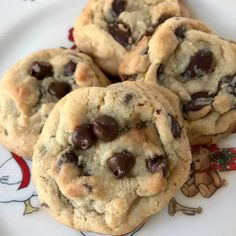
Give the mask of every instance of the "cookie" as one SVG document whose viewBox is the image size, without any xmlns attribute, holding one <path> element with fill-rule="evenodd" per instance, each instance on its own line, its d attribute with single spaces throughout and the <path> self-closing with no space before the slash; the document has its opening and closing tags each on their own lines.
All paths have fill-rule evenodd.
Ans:
<svg viewBox="0 0 236 236">
<path fill-rule="evenodd" d="M 175 194 L 185 181 L 189 173 L 191 158 L 190 148 L 178 106 L 178 98 L 164 88 L 146 85 L 143 83 L 125 82 L 111 85 L 105 88 L 82 88 L 71 93 L 58 102 L 51 113 L 35 146 L 33 158 L 33 178 L 36 184 L 40 201 L 46 205 L 45 209 L 61 222 L 78 230 L 117 235 L 126 234 L 145 222 L 149 217 L 162 209 Z"/>
<path fill-rule="evenodd" d="M 154 0 L 150 1 L 144 0 L 90 0 L 75 24 L 74 29 L 74 36 L 75 42 L 78 48 L 92 56 L 97 64 L 107 73 L 113 75 L 118 75 L 118 67 L 122 60 L 125 53 L 135 47 L 144 35 L 152 35 L 156 27 L 162 23 L 167 19 L 174 16 L 189 15 L 189 13 L 186 9 L 181 0 Z"/>
<path fill-rule="evenodd" d="M 57 49 L 50 49 L 44 50 L 34 53 L 16 64 L 4 75 L 0 85 L 0 142 L 6 146 L 10 150 L 22 156 L 32 156 L 33 150 L 33 146 L 36 142 L 47 117 L 57 101 L 71 91 L 77 88 L 87 86 L 107 86 L 110 82 L 94 63 L 91 58 L 86 55 L 73 50 Z"/>
<path fill-rule="evenodd" d="M 234 87 L 236 82 L 236 45 L 215 35 L 201 22 L 194 20 L 182 18 L 172 18 L 159 27 L 151 39 L 143 39 L 139 46 L 127 56 L 120 68 L 120 72 L 124 79 L 143 80 L 148 83 L 157 83 L 168 88 L 178 95 L 181 101 L 182 109 L 186 122 L 187 131 L 191 144 L 201 144 L 215 142 L 220 138 L 229 134 L 235 129 L 236 123 L 236 112 L 235 108 L 236 102 Z"/>
</svg>

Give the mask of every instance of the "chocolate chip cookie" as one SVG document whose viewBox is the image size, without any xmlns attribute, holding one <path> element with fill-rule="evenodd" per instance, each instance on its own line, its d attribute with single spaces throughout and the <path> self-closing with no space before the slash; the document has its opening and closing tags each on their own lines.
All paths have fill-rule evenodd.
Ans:
<svg viewBox="0 0 236 236">
<path fill-rule="evenodd" d="M 157 83 L 168 88 L 178 95 L 182 104 L 182 110 L 185 118 L 188 135 L 192 144 L 202 144 L 216 141 L 217 139 L 230 133 L 235 129 L 236 123 L 236 112 L 235 108 L 236 104 L 235 90 L 236 78 L 236 44 L 225 40 L 211 33 L 211 31 L 199 21 L 182 18 L 172 18 L 160 26 L 151 39 L 144 39 L 136 49 L 129 54 L 120 68 L 120 72 L 124 79 L 143 79 L 145 76 L 145 82 L 150 83 Z"/>
<path fill-rule="evenodd" d="M 134 47 L 141 40 L 144 35 L 152 35 L 155 29 L 156 28 L 167 19 L 174 16 L 189 15 L 181 0 L 135 0 L 90 0 L 75 24 L 74 31 L 74 36 L 75 42 L 78 48 L 92 56 L 100 67 L 109 74 L 114 75 L 118 75 L 118 67 L 125 53 Z"/>
<path fill-rule="evenodd" d="M 95 232 L 116 235 L 126 234 L 145 222 L 147 218 L 156 213 L 167 204 L 186 179 L 190 169 L 191 155 L 176 96 L 163 87 L 151 86 L 136 82 L 125 82 L 112 85 L 105 88 L 82 88 L 71 93 L 58 102 L 51 113 L 35 146 L 33 158 L 33 177 L 36 184 L 40 200 L 48 211 L 59 221 L 78 230 Z"/>
<path fill-rule="evenodd" d="M 91 58 L 84 54 L 72 50 L 56 49 L 50 49 L 37 52 L 29 56 L 12 67 L 4 76 L 0 86 L 0 142 L 13 152 L 23 156 L 31 156 L 33 152 L 33 147 L 41 131 L 47 117 L 57 101 L 71 91 L 77 88 L 87 86 L 107 86 L 110 82 L 93 62 Z"/>
</svg>

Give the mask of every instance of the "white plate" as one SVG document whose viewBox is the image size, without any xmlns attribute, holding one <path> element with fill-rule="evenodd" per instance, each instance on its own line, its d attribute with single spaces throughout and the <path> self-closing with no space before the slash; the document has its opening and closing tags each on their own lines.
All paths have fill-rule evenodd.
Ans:
<svg viewBox="0 0 236 236">
<path fill-rule="evenodd" d="M 1 0 L 0 7 L 0 75 L 13 64 L 18 60 L 39 49 L 64 46 L 69 47 L 73 44 L 67 40 L 68 29 L 72 27 L 74 21 L 87 1 L 85 0 L 9 0 Z M 58 223 L 49 216 L 41 209 L 33 186 L 30 177 L 29 167 L 32 165 L 30 160 L 25 161 L 19 157 L 15 157 L 0 145 L 0 236 L 26 236 L 30 235 L 39 236 L 50 235 L 62 236 L 66 235 L 70 236 L 83 234 L 68 228 Z M 182 204 L 196 207 L 200 206 L 204 209 L 202 213 L 193 217 L 187 216 L 179 212 L 173 217 L 169 216 L 167 208 L 162 210 L 159 214 L 154 217 L 142 228 L 134 235 L 141 236 L 148 235 L 171 236 L 169 235 L 180 236 L 184 235 L 199 236 L 211 235 L 218 236 L 236 236 L 236 206 L 235 202 L 236 192 L 236 171 L 221 173 L 221 176 L 227 180 L 228 186 L 219 190 L 209 199 L 205 199 L 198 194 L 196 197 L 190 199 L 185 197 L 179 192 L 176 197 Z M 235 15 L 236 4 L 236 0 L 226 0 L 222 1 L 212 0 L 188 0 L 189 5 L 193 7 L 196 16 L 204 20 L 219 34 L 223 37 L 231 39 L 236 41 L 236 13 Z M 236 147 L 236 134 L 221 143 L 221 147 Z M 95 235 L 86 233 L 84 235 Z"/>
</svg>

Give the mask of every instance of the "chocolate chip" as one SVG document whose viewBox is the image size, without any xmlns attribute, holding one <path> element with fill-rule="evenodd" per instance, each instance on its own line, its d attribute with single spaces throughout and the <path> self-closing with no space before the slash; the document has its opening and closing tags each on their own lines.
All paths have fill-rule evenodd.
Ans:
<svg viewBox="0 0 236 236">
<path fill-rule="evenodd" d="M 39 150 L 40 155 L 42 156 L 47 155 L 45 154 L 49 151 L 47 151 L 47 147 L 44 145 L 42 145 Z"/>
<path fill-rule="evenodd" d="M 49 205 L 47 203 L 43 202 L 41 205 L 41 207 L 49 208 Z"/>
<path fill-rule="evenodd" d="M 81 125 L 76 128 L 72 135 L 72 141 L 74 145 L 78 148 L 82 150 L 86 150 L 90 148 L 95 144 L 96 138 L 93 132 L 93 129 L 91 125 L 86 123 Z"/>
<path fill-rule="evenodd" d="M 115 22 L 116 23 L 112 23 L 108 24 L 108 28 L 109 32 L 117 42 L 121 44 L 122 46 L 127 48 L 132 43 L 132 39 L 130 35 L 130 31 L 128 27 L 123 23 L 119 23 Z"/>
<path fill-rule="evenodd" d="M 232 96 L 236 96 L 236 83 L 232 84 L 234 85 L 229 86 L 229 91 L 228 89 L 229 94 L 234 95 Z"/>
<path fill-rule="evenodd" d="M 157 81 L 160 83 L 163 83 L 165 79 L 166 75 L 165 77 L 165 71 L 164 73 L 165 68 L 163 64 L 160 64 L 157 70 L 156 77 L 157 77 Z"/>
<path fill-rule="evenodd" d="M 68 151 L 67 151 L 60 155 L 59 159 L 57 161 L 57 167 L 60 169 L 63 164 L 67 163 L 71 163 L 75 165 L 77 165 L 78 159 L 78 158 L 74 151 L 70 150 Z"/>
<path fill-rule="evenodd" d="M 164 177 L 166 176 L 168 169 L 169 166 L 168 159 L 166 156 L 160 155 L 154 155 L 153 157 L 146 159 L 146 166 L 149 172 L 153 174 L 159 172 L 163 172 Z"/>
<path fill-rule="evenodd" d="M 192 170 L 195 170 L 195 163 L 192 162 L 190 166 L 191 171 Z"/>
<path fill-rule="evenodd" d="M 163 23 L 168 19 L 172 17 L 173 17 L 173 15 L 165 14 L 163 14 L 158 20 L 157 22 L 153 23 L 151 27 L 146 31 L 146 36 L 152 36 L 158 26 Z"/>
<path fill-rule="evenodd" d="M 149 37 L 153 35 L 154 32 L 156 27 L 154 26 L 156 25 L 151 25 L 153 26 L 146 30 L 146 31 L 145 35 Z"/>
<path fill-rule="evenodd" d="M 113 141 L 118 135 L 119 129 L 119 127 L 116 121 L 113 117 L 105 115 L 104 115 L 95 119 L 92 123 L 93 131 L 96 137 L 101 140 L 105 142 Z"/>
<path fill-rule="evenodd" d="M 147 122 L 143 121 L 140 121 L 142 122 L 137 122 L 139 123 L 135 124 L 136 129 L 143 129 L 147 128 Z"/>
<path fill-rule="evenodd" d="M 220 81 L 222 84 L 228 84 L 233 80 L 235 75 L 227 75 L 223 77 Z"/>
<path fill-rule="evenodd" d="M 49 93 L 53 95 L 57 98 L 60 99 L 70 92 L 71 91 L 71 87 L 70 84 L 69 84 L 65 82 L 61 82 L 57 81 L 58 82 L 53 82 L 49 85 L 48 90 Z"/>
<path fill-rule="evenodd" d="M 83 169 L 83 168 L 82 166 L 82 171 L 81 176 L 91 176 L 91 175 L 88 171 Z"/>
<path fill-rule="evenodd" d="M 106 162 L 109 168 L 112 172 L 115 178 L 120 179 L 128 175 L 128 172 L 132 169 L 135 164 L 136 158 L 130 153 L 126 151 L 124 151 L 116 154 L 111 157 L 112 158 L 107 159 L 107 162 Z"/>
<path fill-rule="evenodd" d="M 39 80 L 42 80 L 47 77 L 51 77 L 53 74 L 53 69 L 51 65 L 49 63 L 45 62 L 36 62 L 38 61 L 34 62 L 33 63 L 31 66 L 30 71 L 30 75 L 35 77 Z"/>
<path fill-rule="evenodd" d="M 158 22 L 158 26 L 159 25 L 163 23 L 167 20 L 173 17 L 173 15 L 168 14 L 164 14 L 159 18 Z"/>
<path fill-rule="evenodd" d="M 197 111 L 201 109 L 206 106 L 211 104 L 213 100 L 214 95 L 209 95 L 209 93 L 205 91 L 202 91 L 195 93 L 191 95 L 191 101 L 190 101 L 183 105 L 183 112 L 186 113 L 190 111 Z"/>
<path fill-rule="evenodd" d="M 72 76 L 74 73 L 76 69 L 77 65 L 75 62 L 71 61 L 65 66 L 64 71 L 64 75 L 67 76 Z"/>
<path fill-rule="evenodd" d="M 126 3 L 126 1 L 122 0 L 113 0 L 112 5 L 112 9 L 118 17 L 120 14 L 121 13 L 124 11 L 125 11 Z"/>
<path fill-rule="evenodd" d="M 185 27 L 186 26 L 181 25 L 179 26 L 175 29 L 175 34 L 177 38 L 184 39 L 185 38 L 185 34 L 187 30 Z"/>
<path fill-rule="evenodd" d="M 225 76 L 221 78 L 218 85 L 217 92 L 220 92 L 220 89 L 221 91 L 224 87 L 228 87 L 232 81 L 235 77 L 235 75 L 225 75 Z"/>
<path fill-rule="evenodd" d="M 129 81 L 135 81 L 137 79 L 137 75 L 133 74 L 134 75 L 130 74 L 132 75 L 121 75 L 121 80 L 124 81 L 128 80 Z"/>
<path fill-rule="evenodd" d="M 86 184 L 81 185 L 87 189 L 89 193 L 91 193 L 93 189 L 94 188 L 90 185 L 85 183 Z"/>
<path fill-rule="evenodd" d="M 7 137 L 8 136 L 8 132 L 7 129 L 4 128 L 4 133 Z"/>
<path fill-rule="evenodd" d="M 205 48 L 205 49 L 200 50 L 191 57 L 188 65 L 184 72 L 181 75 L 186 79 L 191 78 L 196 76 L 199 77 L 203 76 L 208 73 L 212 73 L 215 70 L 216 62 L 215 58 L 213 54 L 209 49 Z"/>
<path fill-rule="evenodd" d="M 175 117 L 170 114 L 168 114 L 170 118 L 171 128 L 172 133 L 174 138 L 178 138 L 181 137 L 182 129 L 179 124 Z"/>
<path fill-rule="evenodd" d="M 129 104 L 129 103 L 132 99 L 133 98 L 133 94 L 126 94 L 125 98 L 124 99 L 125 104 Z"/>
<path fill-rule="evenodd" d="M 148 53 L 149 49 L 149 47 L 147 47 L 143 49 L 139 52 L 139 55 L 146 55 Z"/>
</svg>

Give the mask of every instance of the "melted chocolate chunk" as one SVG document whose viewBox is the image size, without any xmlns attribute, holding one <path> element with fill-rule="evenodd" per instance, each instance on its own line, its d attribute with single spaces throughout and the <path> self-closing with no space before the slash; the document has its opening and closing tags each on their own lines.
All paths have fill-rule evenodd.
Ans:
<svg viewBox="0 0 236 236">
<path fill-rule="evenodd" d="M 213 96 L 211 95 L 209 95 L 209 93 L 205 91 L 199 91 L 201 92 L 197 92 L 191 95 L 191 98 L 194 100 L 201 98 L 208 98 Z"/>
<path fill-rule="evenodd" d="M 174 138 L 178 138 L 181 137 L 182 129 L 179 124 L 175 117 L 170 114 L 168 114 L 170 118 L 171 128 L 172 133 Z"/>
<path fill-rule="evenodd" d="M 75 146 L 76 147 L 81 150 L 86 150 L 90 148 L 95 144 L 96 140 L 96 138 L 93 132 L 93 129 L 91 125 L 86 123 L 81 125 L 76 128 L 72 135 L 72 141 Z"/>
<path fill-rule="evenodd" d="M 61 155 L 57 161 L 57 167 L 60 169 L 63 164 L 67 163 L 71 163 L 75 165 L 77 165 L 78 161 L 78 157 L 77 156 L 72 150 L 65 152 Z"/>
<path fill-rule="evenodd" d="M 152 36 L 158 26 L 163 23 L 168 19 L 172 17 L 173 17 L 173 15 L 165 14 L 163 14 L 158 20 L 157 22 L 152 24 L 152 25 L 146 32 L 146 36 Z"/>
<path fill-rule="evenodd" d="M 215 95 L 209 95 L 209 93 L 205 91 L 201 91 L 196 93 L 195 93 L 191 95 L 191 101 L 187 102 L 183 107 L 183 112 L 186 113 L 190 111 L 197 111 L 201 109 L 206 106 L 211 104 L 213 100 L 214 96 Z"/>
<path fill-rule="evenodd" d="M 65 82 L 53 82 L 49 85 L 48 89 L 48 92 L 53 95 L 59 99 L 60 99 L 70 92 L 71 91 L 71 87 L 70 84 L 69 84 Z"/>
<path fill-rule="evenodd" d="M 93 131 L 96 137 L 101 140 L 105 142 L 109 142 L 114 140 L 118 135 L 119 129 L 119 127 L 115 119 L 112 117 L 105 115 L 104 115 L 95 119 L 92 123 Z"/>
<path fill-rule="evenodd" d="M 85 183 L 85 184 L 82 185 L 83 187 L 87 189 L 89 193 L 91 193 L 93 189 L 94 188 L 90 185 Z"/>
<path fill-rule="evenodd" d="M 128 48 L 132 42 L 132 40 L 130 34 L 130 30 L 124 23 L 120 23 L 116 22 L 114 23 L 112 23 L 108 24 L 108 30 L 109 32 L 117 42 L 121 44 L 123 47 Z"/>
<path fill-rule="evenodd" d="M 125 80 L 131 81 L 135 81 L 137 79 L 137 75 L 133 74 L 134 75 L 121 75 L 121 77 L 122 81 L 127 81 Z"/>
<path fill-rule="evenodd" d="M 233 95 L 234 96 L 236 96 L 236 84 L 233 85 L 235 86 L 230 87 L 230 89 L 229 93 Z"/>
<path fill-rule="evenodd" d="M 107 162 L 106 162 L 109 168 L 112 172 L 114 177 L 118 179 L 124 178 L 124 177 L 128 175 L 129 171 L 132 169 L 135 164 L 136 158 L 130 153 L 126 151 L 120 153 L 118 153 L 112 156 L 111 158 L 107 159 Z"/>
<path fill-rule="evenodd" d="M 133 98 L 133 94 L 127 94 L 124 99 L 125 104 L 129 104 L 129 103 L 132 99 Z"/>
<path fill-rule="evenodd" d="M 43 202 L 41 205 L 41 207 L 49 208 L 49 205 L 47 203 Z"/>
<path fill-rule="evenodd" d="M 185 34 L 187 30 L 185 27 L 186 26 L 181 25 L 175 29 L 175 33 L 176 37 L 180 39 L 184 39 L 185 38 Z"/>
<path fill-rule="evenodd" d="M 159 115 L 160 115 L 162 111 L 163 110 L 159 109 L 155 111 L 157 112 L 156 113 Z"/>
<path fill-rule="evenodd" d="M 113 0 L 112 5 L 112 9 L 114 13 L 118 16 L 119 16 L 124 10 L 125 12 L 126 2 L 125 0 Z"/>
<path fill-rule="evenodd" d="M 235 75 L 227 75 L 223 77 L 220 82 L 223 84 L 228 84 L 234 79 Z"/>
<path fill-rule="evenodd" d="M 157 70 L 156 77 L 157 77 L 157 81 L 160 83 L 163 83 L 165 79 L 165 71 L 164 73 L 165 68 L 163 64 L 160 64 Z"/>
<path fill-rule="evenodd" d="M 196 53 L 190 59 L 190 61 L 187 67 L 183 73 L 181 75 L 186 79 L 194 77 L 201 77 L 205 75 L 205 74 L 212 73 L 215 69 L 216 65 L 216 61 L 214 55 L 209 49 L 205 48 L 205 49 L 200 50 Z"/>
<path fill-rule="evenodd" d="M 231 95 L 236 96 L 236 83 L 234 83 L 234 84 L 229 86 L 229 92 L 228 90 L 229 94 L 233 94 Z"/>
<path fill-rule="evenodd" d="M 167 20 L 173 17 L 173 15 L 168 14 L 164 14 L 159 18 L 158 22 L 158 26 L 159 25 L 163 23 Z"/>
<path fill-rule="evenodd" d="M 168 162 L 168 158 L 166 156 L 160 155 L 154 155 L 153 157 L 146 159 L 146 166 L 149 172 L 153 174 L 159 172 L 163 172 L 164 177 L 166 176 L 168 169 L 169 165 Z"/>
<path fill-rule="evenodd" d="M 51 65 L 49 63 L 45 62 L 36 62 L 38 61 L 34 62 L 33 63 L 31 66 L 30 71 L 30 75 L 35 77 L 39 80 L 42 80 L 47 77 L 51 77 L 53 74 L 53 69 Z"/>
<path fill-rule="evenodd" d="M 65 66 L 64 71 L 64 75 L 67 76 L 72 76 L 74 73 L 76 69 L 77 65 L 75 62 L 71 61 Z"/>
<path fill-rule="evenodd" d="M 217 92 L 221 92 L 219 91 L 221 90 L 225 87 L 231 86 L 230 85 L 232 81 L 235 77 L 236 75 L 227 75 L 222 78 L 221 79 L 219 82 Z"/>
</svg>

